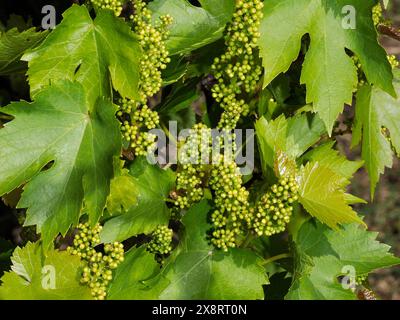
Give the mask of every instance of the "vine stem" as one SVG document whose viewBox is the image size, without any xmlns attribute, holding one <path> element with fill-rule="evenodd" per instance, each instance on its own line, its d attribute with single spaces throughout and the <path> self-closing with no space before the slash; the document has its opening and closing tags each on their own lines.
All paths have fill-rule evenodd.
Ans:
<svg viewBox="0 0 400 320">
<path fill-rule="evenodd" d="M 266 265 L 272 262 L 286 258 L 289 258 L 293 256 L 289 253 L 284 253 L 268 258 L 261 264 L 265 266 Z"/>
<path fill-rule="evenodd" d="M 168 137 L 170 140 L 174 142 L 176 146 L 178 146 L 178 142 L 175 137 L 171 135 L 170 131 L 168 129 L 165 125 L 164 123 L 160 122 L 160 126 L 165 133 Z"/>
<path fill-rule="evenodd" d="M 252 233 L 248 233 L 246 237 L 240 245 L 240 247 L 247 247 L 254 238 L 254 235 Z"/>
</svg>

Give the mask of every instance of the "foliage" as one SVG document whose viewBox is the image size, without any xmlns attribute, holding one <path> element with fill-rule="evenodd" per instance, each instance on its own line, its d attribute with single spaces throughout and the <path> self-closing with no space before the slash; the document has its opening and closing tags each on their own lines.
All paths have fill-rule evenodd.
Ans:
<svg viewBox="0 0 400 320">
<path fill-rule="evenodd" d="M 9 241 L 14 225 L 0 230 L 0 251 L 0 299 L 357 299 L 360 292 L 368 292 L 368 275 L 379 269 L 400 264 L 400 259 L 392 255 L 389 246 L 376 241 L 377 233 L 370 231 L 354 205 L 364 205 L 368 202 L 349 192 L 355 172 L 364 167 L 369 174 L 372 200 L 380 177 L 400 153 L 400 74 L 395 56 L 388 57 L 378 40 L 380 25 L 390 23 L 381 18 L 382 10 L 376 0 L 325 1 L 319 0 L 201 0 L 195 5 L 186 0 L 121 1 L 90 0 L 69 6 L 55 30 L 41 31 L 34 27 L 12 28 L 3 20 L 0 24 L 0 77 L 8 85 L 0 91 L 0 101 L 20 100 L 0 107 L 0 195 L 24 231 L 34 225 L 36 233 L 21 232 L 23 247 Z M 350 157 L 336 146 L 337 137 L 350 134 L 354 150 L 361 146 L 361 157 Z M 233 146 L 226 143 L 240 136 L 231 129 L 246 129 L 254 133 Z M 244 168 L 237 160 L 249 147 L 253 147 L 254 155 Z M 15 89 L 22 83 L 29 88 L 29 97 Z M 216 140 L 212 139 L 213 127 L 224 131 Z M 191 129 L 186 136 L 177 136 L 177 129 Z M 176 120 L 176 128 L 170 125 L 169 120 Z"/>
</svg>

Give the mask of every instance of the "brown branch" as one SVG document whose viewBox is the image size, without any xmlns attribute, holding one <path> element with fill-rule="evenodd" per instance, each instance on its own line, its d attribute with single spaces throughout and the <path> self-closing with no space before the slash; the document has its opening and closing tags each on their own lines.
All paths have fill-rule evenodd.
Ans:
<svg viewBox="0 0 400 320">
<path fill-rule="evenodd" d="M 394 27 L 385 25 L 383 24 L 379 24 L 377 28 L 380 34 L 386 35 L 387 36 L 398 41 L 400 41 L 400 31 Z"/>
</svg>

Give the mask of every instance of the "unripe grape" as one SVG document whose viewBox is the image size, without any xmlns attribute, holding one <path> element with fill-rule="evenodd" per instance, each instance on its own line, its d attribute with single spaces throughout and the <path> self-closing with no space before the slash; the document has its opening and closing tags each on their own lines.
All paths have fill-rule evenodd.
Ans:
<svg viewBox="0 0 400 320">
<path fill-rule="evenodd" d="M 97 225 L 91 230 L 89 225 L 81 223 L 78 226 L 78 232 L 73 241 L 74 245 L 72 248 L 68 250 L 71 254 L 79 256 L 84 264 L 83 270 L 81 278 L 81 283 L 86 284 L 91 288 L 91 294 L 95 299 L 102 300 L 106 298 L 106 286 L 112 279 L 112 273 L 111 269 L 115 269 L 123 260 L 124 249 L 122 244 L 118 242 L 111 244 L 105 244 L 104 249 L 104 253 L 95 251 L 95 248 L 100 242 L 99 234 L 102 228 L 100 225 Z"/>
<path fill-rule="evenodd" d="M 116 16 L 120 16 L 123 8 L 124 0 L 90 0 L 91 4 L 96 8 L 112 10 Z"/>
<path fill-rule="evenodd" d="M 168 228 L 167 226 L 159 226 L 152 234 L 152 239 L 149 243 L 147 248 L 149 252 L 156 254 L 162 255 L 166 255 L 172 251 L 172 244 L 173 230 Z"/>
<path fill-rule="evenodd" d="M 270 189 L 260 200 L 256 205 L 255 209 L 246 218 L 248 227 L 260 236 L 264 235 L 269 236 L 285 231 L 287 225 L 290 221 L 293 211 L 293 203 L 298 200 L 298 185 L 293 176 L 281 177 L 277 184 L 274 184 Z"/>
<path fill-rule="evenodd" d="M 262 69 L 258 64 L 255 52 L 259 36 L 258 27 L 263 16 L 262 12 L 263 4 L 261 0 L 248 0 L 246 1 L 236 1 L 236 11 L 233 16 L 233 19 L 227 28 L 225 38 L 226 52 L 218 58 L 214 59 L 214 63 L 211 68 L 218 83 L 212 88 L 212 95 L 220 105 L 224 111 L 221 117 L 218 127 L 223 128 L 231 129 L 235 128 L 237 123 L 242 115 L 246 115 L 249 111 L 249 107 L 243 100 L 239 100 L 239 96 L 254 91 L 258 81 L 262 73 Z"/>
</svg>

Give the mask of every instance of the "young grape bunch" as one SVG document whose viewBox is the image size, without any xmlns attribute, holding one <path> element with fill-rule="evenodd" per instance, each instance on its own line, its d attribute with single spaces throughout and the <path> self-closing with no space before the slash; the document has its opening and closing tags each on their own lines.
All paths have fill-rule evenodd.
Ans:
<svg viewBox="0 0 400 320">
<path fill-rule="evenodd" d="M 358 57 L 354 55 L 355 56 L 352 56 L 353 61 L 357 69 L 358 81 L 357 87 L 360 87 L 366 84 L 367 82 L 366 76 L 365 75 L 362 69 L 362 66 L 360 61 Z M 399 67 L 400 63 L 395 55 L 387 55 L 387 58 L 393 70 L 394 69 L 398 67 Z M 357 91 L 357 88 L 355 88 L 355 91 Z"/>
<path fill-rule="evenodd" d="M 387 57 L 390 64 L 393 70 L 394 69 L 396 68 L 399 67 L 400 62 L 398 61 L 396 56 L 394 55 L 388 55 Z"/>
<path fill-rule="evenodd" d="M 106 9 L 113 11 L 116 16 L 120 16 L 123 9 L 124 0 L 90 0 L 91 3 L 95 8 Z"/>
<path fill-rule="evenodd" d="M 136 156 L 144 156 L 155 147 L 156 136 L 146 131 L 156 128 L 159 124 L 159 117 L 158 113 L 152 110 L 146 105 L 141 106 L 132 100 L 124 99 L 119 100 L 119 110 L 117 114 L 121 117 L 125 116 L 129 117 L 130 121 L 124 119 L 121 129 L 125 140 L 128 141 Z"/>
<path fill-rule="evenodd" d="M 381 132 L 385 138 L 389 143 L 394 154 L 399 158 L 400 158 L 400 152 L 397 152 L 396 148 L 395 147 L 391 138 L 389 130 L 385 127 L 382 127 L 381 130 Z"/>
<path fill-rule="evenodd" d="M 243 233 L 244 222 L 248 213 L 249 205 L 249 193 L 242 184 L 242 178 L 239 169 L 234 161 L 229 159 L 225 160 L 223 156 L 220 156 L 218 163 L 214 165 L 211 171 L 209 184 L 211 189 L 214 193 L 214 201 L 215 209 L 211 215 L 211 220 L 213 227 L 211 242 L 216 248 L 226 251 L 230 248 L 237 247 L 238 243 L 237 240 L 239 235 Z"/>
<path fill-rule="evenodd" d="M 140 103 L 146 104 L 148 97 L 151 97 L 159 91 L 162 85 L 162 72 L 170 61 L 169 54 L 165 42 L 168 38 L 169 34 L 168 27 L 172 24 L 173 20 L 170 15 L 161 16 L 158 23 L 154 25 L 152 23 L 152 15 L 145 2 L 141 0 L 134 0 L 133 3 L 135 14 L 130 17 L 134 24 L 134 32 L 138 35 L 139 41 L 143 54 L 140 64 Z"/>
<path fill-rule="evenodd" d="M 255 53 L 260 35 L 258 29 L 263 16 L 262 12 L 263 4 L 262 0 L 236 0 L 236 8 L 232 20 L 227 29 L 225 38 L 226 52 L 219 57 L 215 58 L 212 68 L 217 83 L 212 89 L 212 95 L 224 111 L 222 114 L 218 128 L 234 129 L 241 116 L 247 114 L 249 107 L 242 96 L 254 91 L 262 73 L 262 69 L 258 61 Z"/>
<path fill-rule="evenodd" d="M 259 236 L 265 235 L 266 236 L 270 236 L 285 231 L 287 225 L 290 221 L 293 211 L 293 203 L 298 200 L 298 186 L 293 176 L 280 178 L 278 183 L 273 185 L 270 190 L 263 196 L 257 204 L 254 210 L 253 209 L 250 216 L 249 214 L 248 224 L 253 231 Z"/>
<path fill-rule="evenodd" d="M 166 48 L 165 42 L 169 34 L 168 27 L 172 23 L 172 19 L 169 15 L 161 16 L 159 22 L 153 25 L 151 12 L 147 7 L 145 1 L 139 0 L 133 0 L 134 14 L 129 17 L 133 22 L 134 30 L 138 37 L 142 52 L 142 57 L 140 62 L 139 79 L 139 94 L 140 98 L 136 101 L 130 100 L 124 98 L 119 101 L 119 108 L 117 114 L 122 123 L 121 129 L 125 140 L 129 142 L 135 156 L 144 156 L 151 152 L 155 144 L 156 136 L 146 131 L 153 129 L 159 125 L 159 116 L 157 112 L 151 109 L 148 105 L 148 99 L 155 95 L 162 88 L 162 71 L 170 61 L 169 54 Z"/>
<path fill-rule="evenodd" d="M 176 206 L 180 209 L 186 209 L 203 198 L 204 192 L 204 186 L 206 182 L 208 168 L 212 147 L 212 141 L 211 130 L 205 125 L 201 123 L 194 125 L 184 143 L 179 149 L 179 163 L 176 184 L 177 196 L 174 201 Z"/>
<path fill-rule="evenodd" d="M 168 228 L 167 226 L 159 226 L 152 234 L 152 239 L 149 243 L 147 248 L 149 252 L 160 255 L 165 255 L 169 254 L 172 250 L 172 246 L 173 230 Z"/>
<path fill-rule="evenodd" d="M 78 225 L 78 232 L 74 238 L 72 247 L 68 247 L 68 251 L 73 255 L 79 256 L 84 265 L 83 271 L 80 283 L 88 285 L 91 290 L 92 296 L 97 300 L 104 300 L 106 297 L 106 291 L 108 285 L 112 279 L 112 270 L 116 269 L 120 263 L 124 260 L 124 251 L 123 244 L 116 242 L 104 245 L 104 253 L 96 251 L 95 247 L 100 244 L 100 237 L 99 235 L 102 228 L 99 224 L 92 229 L 87 223 L 82 223 Z"/>
<path fill-rule="evenodd" d="M 377 26 L 381 23 L 384 22 L 383 12 L 382 7 L 380 3 L 379 3 L 373 7 L 372 12 L 372 17 L 374 25 Z"/>
</svg>

